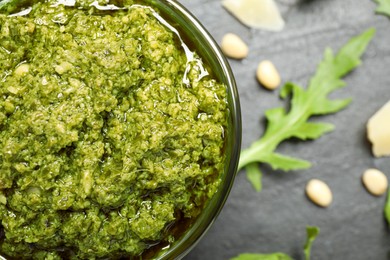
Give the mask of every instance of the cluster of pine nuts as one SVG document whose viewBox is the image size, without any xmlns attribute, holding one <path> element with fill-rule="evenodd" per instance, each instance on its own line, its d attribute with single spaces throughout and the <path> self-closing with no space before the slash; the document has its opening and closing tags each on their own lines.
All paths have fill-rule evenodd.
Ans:
<svg viewBox="0 0 390 260">
<path fill-rule="evenodd" d="M 240 60 L 246 58 L 249 53 L 249 49 L 247 44 L 237 35 L 232 33 L 227 33 L 222 39 L 221 44 L 221 48 L 223 52 L 227 57 Z M 258 66 L 256 71 L 256 75 L 257 79 L 261 85 L 267 89 L 271 90 L 276 89 L 280 85 L 281 81 L 280 75 L 276 68 L 272 62 L 268 60 L 265 60 L 260 62 Z"/>
</svg>

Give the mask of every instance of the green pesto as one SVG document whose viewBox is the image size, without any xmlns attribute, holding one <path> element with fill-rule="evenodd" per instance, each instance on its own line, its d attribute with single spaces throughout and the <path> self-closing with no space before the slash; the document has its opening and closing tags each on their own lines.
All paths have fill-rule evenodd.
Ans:
<svg viewBox="0 0 390 260">
<path fill-rule="evenodd" d="M 171 243 L 177 238 L 170 232 L 179 220 L 197 218 L 205 202 L 217 191 L 225 159 L 223 152 L 227 115 L 226 87 L 211 77 L 203 75 L 199 57 L 189 61 L 177 35 L 156 19 L 152 9 L 127 1 L 128 7 L 119 11 L 100 11 L 84 2 L 75 3 L 81 8 L 57 6 L 50 2 L 35 3 L 30 14 L 22 16 L 0 15 L 0 255 L 20 259 L 89 259 L 140 255 L 154 244 Z"/>
</svg>

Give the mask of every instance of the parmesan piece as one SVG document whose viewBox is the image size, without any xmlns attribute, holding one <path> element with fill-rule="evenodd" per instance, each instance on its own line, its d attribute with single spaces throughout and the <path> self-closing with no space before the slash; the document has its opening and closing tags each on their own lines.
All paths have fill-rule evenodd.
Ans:
<svg viewBox="0 0 390 260">
<path fill-rule="evenodd" d="M 390 155 L 390 100 L 379 110 L 370 118 L 367 124 L 367 134 L 368 138 L 372 144 L 372 151 L 375 157 L 388 156 Z"/>
<path fill-rule="evenodd" d="M 258 29 L 263 29 L 273 31 L 281 31 L 284 27 L 285 23 L 274 0 L 223 0 L 222 5 L 234 16 L 241 22 L 246 26 Z"/>
</svg>

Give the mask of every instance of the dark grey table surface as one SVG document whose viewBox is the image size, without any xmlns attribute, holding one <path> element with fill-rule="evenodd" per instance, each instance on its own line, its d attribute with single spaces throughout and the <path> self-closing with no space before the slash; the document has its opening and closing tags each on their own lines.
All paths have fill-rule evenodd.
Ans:
<svg viewBox="0 0 390 260">
<path fill-rule="evenodd" d="M 367 193 L 361 183 L 361 176 L 364 170 L 371 167 L 378 167 L 390 178 L 390 158 L 377 159 L 372 156 L 369 144 L 366 139 L 366 123 L 370 116 L 390 99 L 390 19 L 375 14 L 376 3 L 369 0 L 314 0 L 310 1 L 288 0 L 277 0 L 286 24 L 285 30 L 277 33 L 250 29 L 239 23 L 221 6 L 220 0 L 180 0 L 201 22 L 219 43 L 225 33 L 232 32 L 241 36 L 250 46 L 249 56 L 241 61 L 229 60 L 236 78 L 242 109 L 243 133 L 243 148 L 247 147 L 262 134 L 264 127 L 264 111 L 269 108 L 280 106 L 286 103 L 278 98 L 278 91 L 270 92 L 260 87 L 255 78 L 255 72 L 258 62 L 264 59 L 272 60 L 280 72 L 283 82 L 292 81 L 305 86 L 322 57 L 323 50 L 328 46 L 336 50 L 350 38 L 370 27 L 376 27 L 377 33 L 363 58 L 363 65 L 346 77 L 347 87 L 331 95 L 335 97 L 351 97 L 354 101 L 348 108 L 334 115 L 320 117 L 321 120 L 335 124 L 337 130 L 314 141 L 304 142 L 285 142 L 278 148 L 279 152 L 310 160 L 314 166 L 308 170 L 285 173 L 273 171 L 264 166 L 263 191 L 257 194 L 246 179 L 244 171 L 238 173 L 226 205 L 213 225 L 196 247 L 186 256 L 186 260 L 205 259 L 228 259 L 244 252 L 258 253 L 283 252 L 290 254 L 295 259 L 303 259 L 302 249 L 306 236 L 305 226 L 310 225 L 320 226 L 321 231 L 312 249 L 312 259 L 390 259 L 390 234 L 383 216 L 384 196 L 378 198 Z M 305 196 L 304 187 L 310 178 L 318 178 L 328 183 L 333 192 L 334 198 L 332 205 L 325 209 L 313 205 Z"/>
</svg>

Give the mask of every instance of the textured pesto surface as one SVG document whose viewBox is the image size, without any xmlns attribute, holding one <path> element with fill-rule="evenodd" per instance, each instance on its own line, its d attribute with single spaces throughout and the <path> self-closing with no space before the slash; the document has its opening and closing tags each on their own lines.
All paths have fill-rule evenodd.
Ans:
<svg viewBox="0 0 390 260">
<path fill-rule="evenodd" d="M 188 62 L 178 37 L 156 19 L 151 9 L 135 5 L 125 10 L 106 13 L 93 8 L 75 8 L 38 3 L 27 16 L 9 17 L 0 13 L 0 253 L 4 255 L 17 258 L 55 259 L 60 258 L 95 258 L 139 255 L 147 248 L 161 241 L 172 242 L 174 238 L 168 228 L 179 219 L 197 217 L 205 200 L 214 194 L 219 184 L 218 174 L 223 170 L 224 129 L 226 122 L 226 88 L 209 77 L 199 77 L 202 71 L 196 62 Z M 183 78 L 187 68 L 190 84 L 183 84 Z"/>
</svg>

